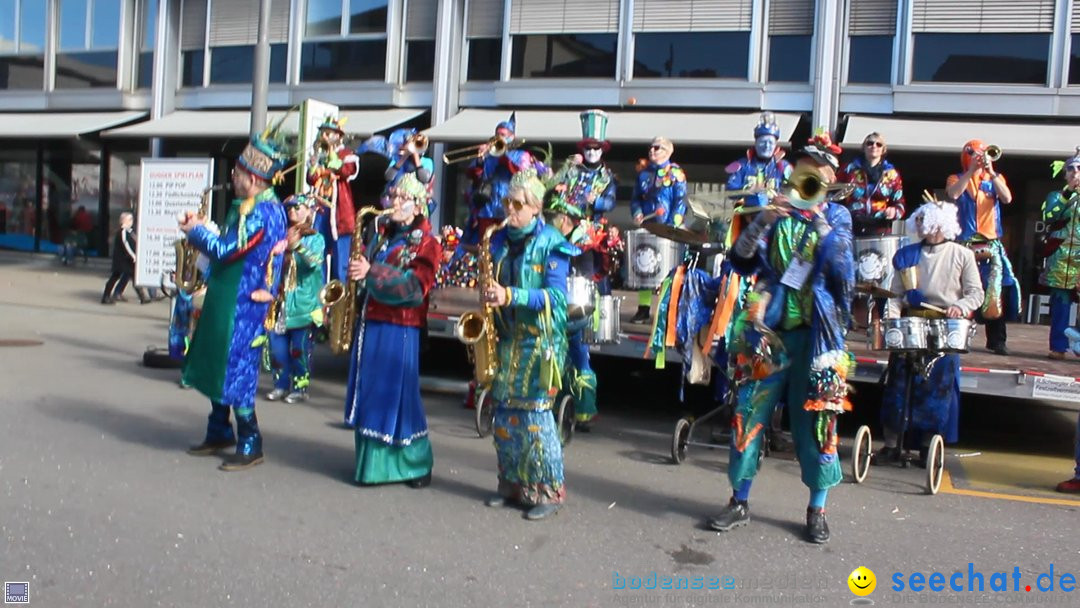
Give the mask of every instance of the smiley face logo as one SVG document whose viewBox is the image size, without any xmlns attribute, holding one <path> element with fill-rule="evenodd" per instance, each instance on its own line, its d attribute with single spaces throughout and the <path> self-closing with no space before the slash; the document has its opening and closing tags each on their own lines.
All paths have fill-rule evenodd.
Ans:
<svg viewBox="0 0 1080 608">
<path fill-rule="evenodd" d="M 876 576 L 872 571 L 864 567 L 860 567 L 850 573 L 847 581 L 850 591 L 857 596 L 866 596 L 872 593 L 876 587 Z"/>
</svg>

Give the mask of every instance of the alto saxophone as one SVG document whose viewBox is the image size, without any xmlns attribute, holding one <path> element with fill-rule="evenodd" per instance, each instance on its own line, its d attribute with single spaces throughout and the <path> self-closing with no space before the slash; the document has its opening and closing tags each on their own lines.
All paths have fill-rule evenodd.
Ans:
<svg viewBox="0 0 1080 608">
<path fill-rule="evenodd" d="M 319 296 L 321 304 L 327 309 L 326 320 L 329 336 L 328 344 L 332 353 L 337 355 L 349 352 L 358 311 L 356 291 L 357 282 L 351 279 L 343 281 L 335 279 L 327 283 L 320 292 Z M 357 212 L 350 248 L 349 262 L 356 261 L 363 255 L 363 221 L 368 216 L 380 217 L 393 213 L 393 207 L 379 211 L 375 206 L 366 206 Z"/>
<path fill-rule="evenodd" d="M 203 287 L 203 278 L 197 267 L 197 262 L 200 252 L 193 246 L 189 238 L 183 238 L 175 241 L 174 245 L 176 254 L 175 278 L 174 282 L 177 288 L 189 296 Z M 224 185 L 216 185 L 204 189 L 196 216 L 204 220 L 209 214 L 210 195 L 213 191 L 224 189 Z"/>
<path fill-rule="evenodd" d="M 474 364 L 474 376 L 477 383 L 482 387 L 490 386 L 494 380 L 497 370 L 497 337 L 494 324 L 493 307 L 485 302 L 481 310 L 467 311 L 461 315 L 455 328 L 455 335 L 462 342 L 467 345 Z M 505 219 L 501 222 L 490 226 L 483 233 L 477 255 L 478 269 L 477 285 L 482 295 L 494 282 L 494 270 L 490 244 L 493 233 L 507 225 L 509 219 Z"/>
</svg>

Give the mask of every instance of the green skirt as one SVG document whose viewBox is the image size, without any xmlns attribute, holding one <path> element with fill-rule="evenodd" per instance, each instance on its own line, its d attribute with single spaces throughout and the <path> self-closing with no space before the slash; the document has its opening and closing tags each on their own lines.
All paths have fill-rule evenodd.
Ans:
<svg viewBox="0 0 1080 608">
<path fill-rule="evenodd" d="M 433 463 L 433 455 L 430 442 L 426 437 L 413 440 L 409 446 L 393 446 L 381 441 L 356 434 L 356 457 L 355 482 L 366 485 L 403 482 L 423 477 L 432 471 Z"/>
</svg>

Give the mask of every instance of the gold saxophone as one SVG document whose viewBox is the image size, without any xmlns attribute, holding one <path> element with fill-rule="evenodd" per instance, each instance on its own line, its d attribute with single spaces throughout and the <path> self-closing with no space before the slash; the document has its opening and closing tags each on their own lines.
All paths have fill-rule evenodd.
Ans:
<svg viewBox="0 0 1080 608">
<path fill-rule="evenodd" d="M 193 246 L 188 238 L 176 239 L 174 244 L 176 255 L 175 277 L 174 282 L 177 288 L 190 295 L 201 289 L 204 283 L 203 278 L 197 267 L 197 260 L 200 252 Z M 210 196 L 213 191 L 224 189 L 224 185 L 216 185 L 204 189 L 197 214 L 199 218 L 205 219 L 209 213 Z"/>
<path fill-rule="evenodd" d="M 485 303 L 481 310 L 467 311 L 461 315 L 455 328 L 455 335 L 462 343 L 466 344 L 474 364 L 474 378 L 481 387 L 491 386 L 497 371 L 497 337 L 494 325 L 493 309 L 491 305 Z M 490 244 L 493 233 L 507 225 L 509 219 L 505 219 L 501 222 L 490 226 L 483 233 L 477 255 L 478 267 L 478 277 L 477 284 L 481 294 L 490 287 L 494 280 L 494 270 Z"/>
<path fill-rule="evenodd" d="M 351 279 L 343 281 L 335 279 L 327 283 L 320 292 L 319 297 L 322 304 L 327 310 L 326 321 L 329 337 L 328 344 L 333 354 L 338 355 L 348 352 L 351 347 L 352 336 L 358 314 L 356 296 L 357 282 Z M 380 210 L 373 206 L 365 206 L 357 212 L 350 250 L 349 262 L 356 261 L 363 255 L 363 221 L 368 216 L 384 216 L 393 213 L 393 208 Z"/>
</svg>

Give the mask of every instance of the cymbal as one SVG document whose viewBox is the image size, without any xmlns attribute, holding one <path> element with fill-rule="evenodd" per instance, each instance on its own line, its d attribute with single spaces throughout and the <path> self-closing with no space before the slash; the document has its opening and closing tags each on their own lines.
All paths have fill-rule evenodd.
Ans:
<svg viewBox="0 0 1080 608">
<path fill-rule="evenodd" d="M 855 292 L 877 298 L 896 298 L 898 295 L 873 283 L 863 282 L 857 282 L 855 289 Z"/>
<path fill-rule="evenodd" d="M 700 233 L 658 222 L 648 222 L 641 225 L 642 227 L 653 235 L 676 242 L 685 244 L 698 245 L 710 243 L 710 239 L 705 235 Z"/>
</svg>

